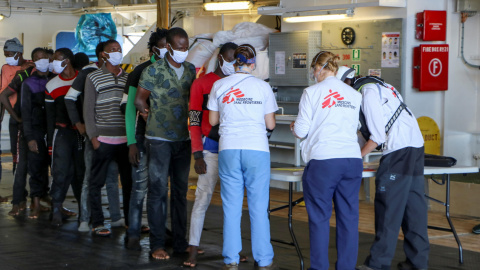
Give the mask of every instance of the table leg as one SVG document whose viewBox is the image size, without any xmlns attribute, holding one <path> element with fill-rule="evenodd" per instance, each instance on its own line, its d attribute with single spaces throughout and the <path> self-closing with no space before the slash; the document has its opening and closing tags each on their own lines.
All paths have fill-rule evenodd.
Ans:
<svg viewBox="0 0 480 270">
<path fill-rule="evenodd" d="M 290 233 L 299 258 L 300 260 L 300 270 L 304 270 L 304 262 L 302 254 L 299 246 L 294 233 L 292 223 L 292 213 L 293 203 L 292 199 L 293 187 L 293 183 L 289 181 L 289 203 L 288 210 L 289 208 L 288 215 L 288 224 Z"/>
<path fill-rule="evenodd" d="M 446 209 L 446 217 L 452 232 L 458 245 L 459 251 L 459 260 L 460 264 L 463 264 L 463 250 L 462 245 L 450 217 L 450 176 L 448 173 L 446 176 L 446 201 L 445 205 Z"/>
</svg>

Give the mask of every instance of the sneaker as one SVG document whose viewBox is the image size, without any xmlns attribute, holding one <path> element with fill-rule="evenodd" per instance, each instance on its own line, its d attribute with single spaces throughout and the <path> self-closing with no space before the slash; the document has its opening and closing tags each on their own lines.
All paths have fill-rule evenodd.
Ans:
<svg viewBox="0 0 480 270">
<path fill-rule="evenodd" d="M 472 232 L 475 234 L 480 234 L 480 224 L 478 225 L 477 225 L 473 228 Z"/>
<path fill-rule="evenodd" d="M 238 270 L 238 264 L 235 262 L 228 264 L 224 264 L 222 268 L 222 270 Z"/>
<path fill-rule="evenodd" d="M 140 239 L 138 238 L 130 238 L 126 237 L 126 241 L 125 245 L 127 249 L 131 250 L 140 251 L 142 249 L 140 243 Z"/>
<path fill-rule="evenodd" d="M 125 225 L 124 219 L 122 218 L 116 221 L 112 221 L 111 223 L 111 227 L 124 227 Z"/>
<path fill-rule="evenodd" d="M 79 226 L 78 229 L 79 232 L 89 232 L 90 230 L 90 228 L 88 222 L 84 221 L 82 221 Z"/>
<path fill-rule="evenodd" d="M 356 270 L 374 270 L 374 269 L 369 267 L 365 265 L 360 265 L 362 266 L 358 266 L 357 265 Z"/>
</svg>

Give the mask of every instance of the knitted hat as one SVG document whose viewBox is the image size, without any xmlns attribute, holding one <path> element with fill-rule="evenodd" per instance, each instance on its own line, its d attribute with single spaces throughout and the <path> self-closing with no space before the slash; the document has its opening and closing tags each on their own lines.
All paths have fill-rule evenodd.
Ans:
<svg viewBox="0 0 480 270">
<path fill-rule="evenodd" d="M 23 53 L 23 46 L 20 42 L 18 38 L 14 38 L 6 41 L 4 45 L 4 51 L 15 52 Z"/>
</svg>

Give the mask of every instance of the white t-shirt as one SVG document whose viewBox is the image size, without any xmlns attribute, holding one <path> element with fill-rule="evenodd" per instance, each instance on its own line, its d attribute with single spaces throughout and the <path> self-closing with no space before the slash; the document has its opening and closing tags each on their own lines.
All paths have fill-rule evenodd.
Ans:
<svg viewBox="0 0 480 270">
<path fill-rule="evenodd" d="M 266 134 L 265 115 L 277 111 L 278 107 L 272 90 L 269 84 L 249 74 L 237 73 L 216 81 L 213 86 L 210 94 L 207 106 L 210 111 L 219 111 L 220 122 L 219 133 L 220 137 L 219 144 L 219 151 L 230 149 L 236 149 L 253 150 L 269 152 L 268 140 Z"/>
<path fill-rule="evenodd" d="M 321 82 L 307 88 L 303 92 L 299 106 L 299 113 L 295 122 L 295 133 L 300 137 L 307 137 L 301 143 L 302 157 L 307 164 L 311 159 L 321 160 L 337 158 L 361 158 L 361 153 L 357 138 L 357 132 L 359 121 L 359 113 L 362 95 L 352 88 L 335 77 L 331 75 Z"/>
<path fill-rule="evenodd" d="M 417 148 L 422 147 L 424 143 L 423 138 L 416 119 L 412 112 L 409 108 L 411 115 L 404 109 L 389 131 L 388 136 L 385 133 L 385 126 L 400 105 L 400 99 L 403 103 L 403 99 L 393 86 L 387 84 L 388 88 L 384 87 L 380 85 L 380 91 L 376 84 L 368 84 L 362 87 L 362 93 L 363 97 L 362 104 L 362 108 L 369 130 L 371 134 L 370 139 L 379 145 L 386 142 L 386 145 L 383 151 L 383 156 L 397 150 L 408 147 L 413 147 Z"/>
</svg>

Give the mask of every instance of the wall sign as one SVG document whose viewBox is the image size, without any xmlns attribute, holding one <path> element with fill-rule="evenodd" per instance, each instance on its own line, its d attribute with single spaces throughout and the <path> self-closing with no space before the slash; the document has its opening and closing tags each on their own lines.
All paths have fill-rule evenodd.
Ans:
<svg viewBox="0 0 480 270">
<path fill-rule="evenodd" d="M 400 63 L 399 47 L 400 41 L 400 32 L 382 32 L 382 44 L 381 67 L 384 68 L 395 68 L 399 67 Z"/>
<path fill-rule="evenodd" d="M 307 66 L 307 54 L 305 53 L 293 53 L 293 68 L 306 68 Z"/>
</svg>

